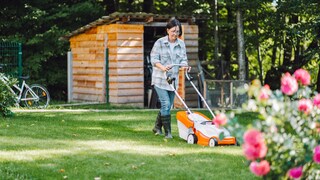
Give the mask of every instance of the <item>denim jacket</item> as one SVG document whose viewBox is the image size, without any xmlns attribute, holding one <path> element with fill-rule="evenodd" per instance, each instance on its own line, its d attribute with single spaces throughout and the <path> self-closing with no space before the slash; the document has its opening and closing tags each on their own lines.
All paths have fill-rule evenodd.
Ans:
<svg viewBox="0 0 320 180">
<path fill-rule="evenodd" d="M 153 69 L 152 76 L 152 80 L 151 84 L 156 86 L 162 89 L 167 89 L 165 90 L 173 91 L 173 90 L 167 82 L 163 71 L 155 66 L 156 63 L 160 62 L 163 66 L 174 64 L 181 64 L 188 65 L 188 62 L 186 52 L 186 48 L 185 44 L 182 40 L 178 38 L 175 43 L 174 46 L 172 54 L 170 48 L 170 47 L 168 39 L 168 36 L 164 36 L 166 37 L 159 38 L 155 43 L 151 51 L 150 56 L 151 62 Z M 175 87 L 178 87 L 178 83 L 179 67 L 175 65 L 172 69 L 167 72 L 167 76 L 170 76 L 176 78 L 175 83 Z"/>
</svg>

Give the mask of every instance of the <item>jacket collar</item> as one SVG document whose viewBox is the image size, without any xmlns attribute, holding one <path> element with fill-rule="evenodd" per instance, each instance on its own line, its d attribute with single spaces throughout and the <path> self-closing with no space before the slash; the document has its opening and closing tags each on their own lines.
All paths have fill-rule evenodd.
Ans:
<svg viewBox="0 0 320 180">
<path fill-rule="evenodd" d="M 168 41 L 169 38 L 167 34 L 164 38 L 163 43 L 167 46 L 169 46 L 169 39 Z M 176 45 L 174 46 L 176 46 L 180 45 L 181 47 L 180 40 L 178 37 L 174 44 Z"/>
</svg>

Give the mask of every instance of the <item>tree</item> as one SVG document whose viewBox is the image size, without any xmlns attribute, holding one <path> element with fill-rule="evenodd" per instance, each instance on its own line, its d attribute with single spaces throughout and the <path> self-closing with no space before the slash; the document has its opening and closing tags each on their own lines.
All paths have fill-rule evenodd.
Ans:
<svg viewBox="0 0 320 180">
<path fill-rule="evenodd" d="M 129 11 L 136 12 L 144 11 L 159 14 L 186 15 L 198 14 L 205 15 L 210 18 L 195 22 L 199 25 L 199 55 L 210 78 L 247 79 L 258 77 L 273 88 L 278 88 L 273 86 L 278 84 L 282 73 L 286 71 L 291 72 L 300 67 L 305 66 L 315 78 L 320 75 L 318 68 L 319 61 L 320 5 L 318 0 L 299 1 L 277 0 L 239 0 L 235 2 L 231 0 L 221 0 L 217 1 L 207 0 L 196 0 L 192 1 L 180 0 L 161 0 L 157 1 L 151 0 L 65 0 L 57 1 L 41 0 L 32 0 L 28 1 L 18 0 L 2 1 L 0 9 L 0 38 L 5 41 L 17 41 L 23 43 L 23 59 L 24 73 L 31 75 L 31 81 L 37 80 L 46 85 L 52 93 L 53 99 L 66 97 L 66 73 L 57 73 L 66 69 L 66 53 L 69 47 L 68 41 L 57 41 L 60 37 L 101 17 L 106 16 L 116 11 L 125 12 Z M 320 89 L 320 81 L 318 80 L 318 89 Z"/>
<path fill-rule="evenodd" d="M 237 0 L 238 6 L 236 14 L 237 14 L 237 35 L 238 54 L 239 78 L 239 80 L 246 80 L 247 78 L 246 79 L 245 55 L 244 38 L 242 15 L 241 1 L 239 0 Z"/>
<path fill-rule="evenodd" d="M 66 55 L 68 48 L 68 41 L 58 41 L 60 37 L 64 36 L 69 32 L 78 28 L 102 16 L 103 12 L 101 5 L 95 1 L 82 1 L 78 0 L 53 2 L 48 0 L 38 1 L 17 1 L 14 3 L 11 1 L 3 1 L 0 10 L 1 15 L 0 20 L 1 24 L 0 29 L 1 33 L 0 38 L 6 41 L 14 41 L 21 42 L 23 46 L 23 64 L 24 74 L 30 74 L 30 81 L 36 81 L 47 86 L 53 99 L 66 99 L 67 86 L 66 85 L 66 73 L 61 73 L 62 69 L 66 71 Z"/>
<path fill-rule="evenodd" d="M 310 0 L 307 4 L 302 2 L 280 1 L 275 5 L 276 11 L 276 18 L 270 20 L 272 23 L 270 28 L 274 36 L 274 43 L 272 59 L 272 66 L 268 71 L 264 82 L 270 84 L 272 89 L 276 89 L 279 88 L 279 80 L 283 72 L 293 72 L 297 69 L 308 65 L 310 62 L 315 61 L 319 62 L 319 44 L 317 43 L 319 39 L 319 8 L 319 1 Z M 277 62 L 274 57 L 279 57 Z M 313 66 L 312 68 L 318 68 Z"/>
</svg>

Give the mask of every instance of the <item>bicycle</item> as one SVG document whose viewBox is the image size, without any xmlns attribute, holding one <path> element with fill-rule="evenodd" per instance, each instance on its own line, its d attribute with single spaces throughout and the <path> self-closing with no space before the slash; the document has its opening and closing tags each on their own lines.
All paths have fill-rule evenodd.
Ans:
<svg viewBox="0 0 320 180">
<path fill-rule="evenodd" d="M 0 72 L 0 80 L 7 86 L 9 90 L 15 97 L 16 103 L 19 107 L 23 102 L 25 106 L 29 108 L 46 108 L 49 104 L 50 100 L 50 96 L 48 90 L 43 86 L 39 84 L 33 84 L 29 86 L 26 82 L 27 79 L 29 79 L 29 76 L 22 76 L 18 77 L 23 81 L 20 83 L 16 83 L 11 88 L 8 84 L 10 80 L 9 79 L 5 74 Z M 0 70 L 2 70 L 2 66 L 0 66 Z"/>
</svg>

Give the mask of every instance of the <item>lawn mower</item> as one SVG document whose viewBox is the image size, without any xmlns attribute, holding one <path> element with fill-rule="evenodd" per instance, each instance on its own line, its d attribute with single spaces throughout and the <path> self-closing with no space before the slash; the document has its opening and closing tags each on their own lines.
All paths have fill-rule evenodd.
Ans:
<svg viewBox="0 0 320 180">
<path fill-rule="evenodd" d="M 171 87 L 174 91 L 177 97 L 182 103 L 186 109 L 186 111 L 181 111 L 177 112 L 176 116 L 179 134 L 179 137 L 187 141 L 188 144 L 196 144 L 213 147 L 219 145 L 237 145 L 236 138 L 230 135 L 230 132 L 226 128 L 222 127 L 218 127 L 214 124 L 210 118 L 199 112 L 192 112 L 178 93 L 176 89 L 173 84 L 176 79 L 166 76 L 167 80 Z M 201 94 L 192 81 L 192 77 L 191 77 L 186 70 L 185 75 L 187 79 L 196 91 L 204 104 L 211 114 L 213 119 L 215 116 L 212 111 Z M 182 66 L 186 66 L 181 64 L 174 64 L 171 66 Z M 224 137 L 221 140 L 220 137 Z M 221 132 L 223 135 L 221 136 Z"/>
</svg>

